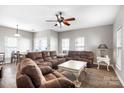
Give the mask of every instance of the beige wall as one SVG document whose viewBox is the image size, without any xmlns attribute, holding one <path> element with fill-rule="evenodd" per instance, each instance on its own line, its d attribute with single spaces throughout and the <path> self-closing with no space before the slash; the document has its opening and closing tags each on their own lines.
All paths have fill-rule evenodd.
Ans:
<svg viewBox="0 0 124 93">
<path fill-rule="evenodd" d="M 70 50 L 75 50 L 75 40 L 77 37 L 81 37 L 81 36 L 85 37 L 85 50 L 92 51 L 96 52 L 96 50 L 99 44 L 103 43 L 107 44 L 108 47 L 111 51 L 112 54 L 113 41 L 112 40 L 113 38 L 112 25 L 108 25 L 106 26 L 102 26 L 90 28 L 75 30 L 71 31 L 61 32 L 59 34 L 59 52 L 62 52 L 61 42 L 63 38 L 69 38 L 70 40 Z"/>
<path fill-rule="evenodd" d="M 113 49 L 114 47 L 113 55 L 114 67 L 117 74 L 119 78 L 123 84 L 124 87 L 124 61 L 123 63 L 124 59 L 124 6 L 122 6 L 118 14 L 113 27 L 113 47 L 114 45 Z M 121 62 L 121 70 L 119 70 L 116 66 L 116 60 L 117 56 L 115 55 L 117 55 L 116 48 L 116 32 L 118 28 L 121 28 L 122 32 L 122 53 L 121 51 L 122 54 L 121 59 L 122 57 Z"/>
<path fill-rule="evenodd" d="M 6 27 L 0 26 L 0 52 L 4 52 L 5 50 L 5 37 L 14 37 L 15 32 L 16 34 L 16 29 Z M 25 39 L 29 41 L 29 47 L 30 45 L 29 50 L 32 50 L 32 45 L 33 37 L 33 33 L 25 31 L 19 30 L 19 32 L 21 35 L 22 36 L 18 38 L 18 49 L 20 49 L 24 48 L 25 42 L 23 40 Z"/>
</svg>

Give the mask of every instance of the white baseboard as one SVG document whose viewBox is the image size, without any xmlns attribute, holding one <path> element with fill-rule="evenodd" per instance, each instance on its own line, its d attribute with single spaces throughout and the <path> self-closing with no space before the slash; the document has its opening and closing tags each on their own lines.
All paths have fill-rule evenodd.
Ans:
<svg viewBox="0 0 124 93">
<path fill-rule="evenodd" d="M 116 74 L 122 85 L 124 88 L 124 82 L 120 75 L 118 73 L 115 69 L 114 66 L 112 66 Z"/>
</svg>

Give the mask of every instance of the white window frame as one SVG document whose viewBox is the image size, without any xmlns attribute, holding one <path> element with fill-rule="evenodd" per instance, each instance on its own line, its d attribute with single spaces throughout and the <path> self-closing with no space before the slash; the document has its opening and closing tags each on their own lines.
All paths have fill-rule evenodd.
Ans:
<svg viewBox="0 0 124 93">
<path fill-rule="evenodd" d="M 116 43 L 116 54 L 117 52 L 116 59 L 116 66 L 120 71 L 121 69 L 121 67 L 122 63 L 121 65 L 122 61 L 121 59 L 122 53 L 121 54 L 122 48 L 122 39 L 121 41 L 122 37 L 122 29 L 120 27 L 116 32 L 116 40 L 117 38 Z"/>
<path fill-rule="evenodd" d="M 69 38 L 66 38 L 62 39 L 62 52 L 67 51 L 69 51 L 69 45 L 70 41 Z"/>
<path fill-rule="evenodd" d="M 75 39 L 75 50 L 78 51 L 84 51 L 85 49 L 85 38 L 83 37 L 79 37 Z M 80 42 L 80 43 L 79 44 L 79 42 Z"/>
</svg>

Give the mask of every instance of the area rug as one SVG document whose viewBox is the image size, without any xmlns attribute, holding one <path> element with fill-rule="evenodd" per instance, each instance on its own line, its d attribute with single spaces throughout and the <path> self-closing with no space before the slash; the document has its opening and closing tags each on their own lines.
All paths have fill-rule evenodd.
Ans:
<svg viewBox="0 0 124 93">
<path fill-rule="evenodd" d="M 101 66 L 100 69 L 97 69 L 97 65 L 93 65 L 93 67 L 91 68 L 86 68 L 86 74 L 84 77 L 83 71 L 81 74 L 79 78 L 79 80 L 82 84 L 81 83 L 81 88 L 121 88 L 123 87 L 115 73 L 112 67 L 110 67 L 110 71 L 108 71 L 106 70 L 106 66 Z M 57 70 L 69 79 L 73 81 L 75 81 L 75 79 L 76 79 L 74 74 L 60 69 Z"/>
</svg>

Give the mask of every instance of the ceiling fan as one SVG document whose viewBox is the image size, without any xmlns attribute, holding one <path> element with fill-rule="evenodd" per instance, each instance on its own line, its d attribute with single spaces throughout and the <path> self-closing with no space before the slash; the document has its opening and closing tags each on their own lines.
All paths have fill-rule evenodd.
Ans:
<svg viewBox="0 0 124 93">
<path fill-rule="evenodd" d="M 65 19 L 62 15 L 62 12 L 60 12 L 57 14 L 56 15 L 57 20 L 46 20 L 46 22 L 56 22 L 54 26 L 59 26 L 60 28 L 65 25 L 68 26 L 70 26 L 70 23 L 67 21 L 74 21 L 76 19 L 74 17 L 68 18 Z"/>
</svg>

